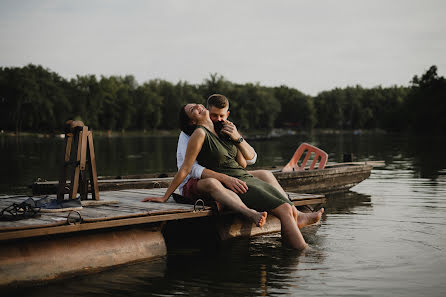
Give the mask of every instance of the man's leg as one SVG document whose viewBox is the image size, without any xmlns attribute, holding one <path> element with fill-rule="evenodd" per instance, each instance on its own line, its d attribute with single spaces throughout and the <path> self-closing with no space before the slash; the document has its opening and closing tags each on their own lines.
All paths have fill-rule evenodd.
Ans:
<svg viewBox="0 0 446 297">
<path fill-rule="evenodd" d="M 284 203 L 270 211 L 277 217 L 278 217 L 281 223 L 281 231 L 282 239 L 286 245 L 288 245 L 293 248 L 301 250 L 306 248 L 307 245 L 296 223 L 293 212 L 294 207 L 287 203 Z"/>
<path fill-rule="evenodd" d="M 255 177 L 271 185 L 281 192 L 284 196 L 288 198 L 288 196 L 279 183 L 271 171 L 267 170 L 254 170 L 252 171 L 248 171 L 248 173 L 249 173 Z"/>
<path fill-rule="evenodd" d="M 232 191 L 224 187 L 221 182 L 216 179 L 212 178 L 208 178 L 204 179 L 201 179 L 197 181 L 196 189 L 198 193 L 211 196 L 213 199 L 227 207 L 244 215 L 251 219 L 257 226 L 262 227 L 266 221 L 267 212 L 259 212 L 253 209 L 248 208 L 242 201 L 238 195 Z"/>
<path fill-rule="evenodd" d="M 293 211 L 293 216 L 299 228 L 316 223 L 320 220 L 324 210 L 323 208 L 316 212 L 309 213 L 305 213 L 298 211 L 295 207 L 291 210 Z M 284 196 L 288 198 L 288 196 L 275 177 L 271 171 L 267 170 L 254 170 L 248 172 L 255 177 L 271 185 L 281 192 Z"/>
</svg>

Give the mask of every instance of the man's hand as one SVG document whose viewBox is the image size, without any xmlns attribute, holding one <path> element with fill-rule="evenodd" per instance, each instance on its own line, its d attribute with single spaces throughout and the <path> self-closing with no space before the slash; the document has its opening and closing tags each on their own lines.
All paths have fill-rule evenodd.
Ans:
<svg viewBox="0 0 446 297">
<path fill-rule="evenodd" d="M 232 141 L 236 144 L 237 148 L 241 153 L 242 154 L 244 159 L 247 160 L 252 160 L 255 156 L 256 155 L 255 151 L 247 142 L 242 140 L 241 136 L 236 127 L 233 123 L 227 120 L 225 120 L 223 124 L 223 128 L 221 130 L 224 134 L 228 135 Z M 244 167 L 247 165 L 242 165 L 240 162 L 238 163 Z M 240 142 L 239 143 L 240 138 L 242 141 Z"/>
<path fill-rule="evenodd" d="M 234 192 L 238 194 L 242 194 L 247 192 L 248 188 L 247 184 L 243 181 L 239 179 L 229 176 L 228 177 L 227 175 L 225 179 L 221 181 L 225 186 Z"/>
<path fill-rule="evenodd" d="M 231 139 L 232 141 L 236 141 L 240 139 L 241 136 L 236 127 L 233 123 L 227 120 L 225 120 L 223 124 L 223 128 L 222 128 L 221 132 L 228 135 Z"/>
<path fill-rule="evenodd" d="M 142 202 L 158 202 L 163 203 L 165 202 L 164 197 L 147 197 L 143 199 Z"/>
</svg>

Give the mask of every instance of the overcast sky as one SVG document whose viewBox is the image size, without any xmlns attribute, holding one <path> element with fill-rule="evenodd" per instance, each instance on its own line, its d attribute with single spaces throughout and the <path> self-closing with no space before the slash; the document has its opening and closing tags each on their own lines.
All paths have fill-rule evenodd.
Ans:
<svg viewBox="0 0 446 297">
<path fill-rule="evenodd" d="M 432 65 L 437 65 L 439 75 L 446 76 L 446 1 L 438 0 L 344 0 L 272 1 L 258 0 L 248 1 L 208 0 L 146 1 L 88 0 L 32 1 L 0 0 L 0 67 L 23 66 L 29 63 L 39 64 L 67 78 L 85 74 L 106 75 L 134 75 L 139 83 L 156 78 L 162 78 L 175 83 L 181 80 L 199 84 L 212 73 L 219 73 L 232 82 L 244 83 L 249 82 L 270 86 L 287 85 L 312 96 L 323 90 L 359 84 L 365 87 L 400 85 L 408 85 L 413 76 L 422 74 Z"/>
</svg>

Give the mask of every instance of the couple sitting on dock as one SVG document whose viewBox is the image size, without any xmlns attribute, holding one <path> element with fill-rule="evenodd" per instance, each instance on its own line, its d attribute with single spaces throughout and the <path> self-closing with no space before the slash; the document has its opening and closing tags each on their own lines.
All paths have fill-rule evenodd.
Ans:
<svg viewBox="0 0 446 297">
<path fill-rule="evenodd" d="M 224 95 L 214 94 L 209 97 L 207 103 L 208 110 L 202 104 L 187 104 L 180 109 L 180 119 L 181 131 L 177 151 L 177 163 L 179 170 L 163 197 L 147 197 L 142 201 L 166 202 L 172 193 L 178 188 L 184 199 L 190 199 L 192 202 L 199 198 L 204 200 L 210 197 L 219 203 L 248 217 L 260 228 L 265 224 L 268 211 L 280 219 L 282 238 L 287 245 L 297 249 L 304 249 L 307 245 L 299 229 L 305 226 L 319 221 L 324 210 L 312 213 L 302 213 L 296 209 L 272 173 L 266 170 L 246 171 L 245 166 L 255 163 L 257 156 L 255 150 L 242 138 L 235 125 L 227 120 L 229 113 L 229 101 Z"/>
</svg>

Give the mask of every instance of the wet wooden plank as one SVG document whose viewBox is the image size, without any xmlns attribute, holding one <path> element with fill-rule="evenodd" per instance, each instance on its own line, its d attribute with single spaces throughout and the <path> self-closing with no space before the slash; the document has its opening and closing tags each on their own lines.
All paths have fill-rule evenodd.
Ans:
<svg viewBox="0 0 446 297">
<path fill-rule="evenodd" d="M 9 232 L 0 232 L 0 241 L 20 238 L 24 238 L 47 235 L 56 234 L 76 232 L 99 229 L 108 229 L 117 227 L 151 223 L 159 223 L 171 220 L 187 219 L 214 215 L 211 210 L 203 210 L 205 211 L 194 212 L 190 212 L 175 214 L 163 214 L 155 216 L 147 216 L 132 218 L 126 218 L 117 220 L 101 221 L 89 223 L 68 225 L 45 228 L 28 229 Z"/>
<path fill-rule="evenodd" d="M 193 211 L 193 206 L 189 205 L 173 203 L 140 202 L 145 197 L 151 195 L 163 195 L 166 189 L 158 189 L 154 191 L 148 189 L 134 192 L 130 190 L 111 192 L 101 192 L 101 201 L 107 201 L 120 202 L 117 204 L 88 206 L 78 211 L 85 221 L 90 221 L 116 219 L 149 215 L 189 212 Z M 31 218 L 14 221 L 0 221 L 0 231 L 13 228 L 31 228 L 34 226 L 40 226 L 44 225 L 53 226 L 55 223 L 66 222 L 69 212 L 56 212 L 52 213 L 40 212 L 40 216 L 35 218 Z M 2 209 L 14 203 L 21 203 L 30 197 L 23 196 L 7 196 L 0 199 L 0 208 Z M 50 195 L 51 198 L 56 198 L 56 195 Z M 37 200 L 43 197 L 33 197 Z"/>
</svg>

